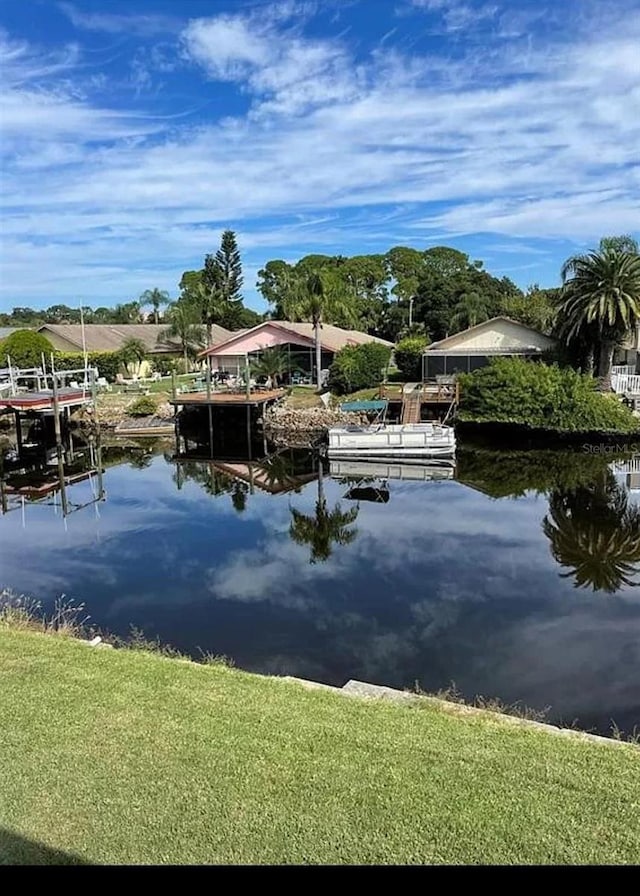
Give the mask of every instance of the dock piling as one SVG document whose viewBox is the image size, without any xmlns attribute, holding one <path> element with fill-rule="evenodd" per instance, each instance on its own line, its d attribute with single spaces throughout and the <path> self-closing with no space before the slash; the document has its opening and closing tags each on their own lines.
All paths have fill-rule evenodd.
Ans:
<svg viewBox="0 0 640 896">
<path fill-rule="evenodd" d="M 68 513 L 68 509 L 65 483 L 64 478 L 64 450 L 62 441 L 61 424 L 61 417 L 58 396 L 58 387 L 57 378 L 54 373 L 52 376 L 52 391 L 54 422 L 55 439 L 62 508 L 64 516 Z"/>
</svg>

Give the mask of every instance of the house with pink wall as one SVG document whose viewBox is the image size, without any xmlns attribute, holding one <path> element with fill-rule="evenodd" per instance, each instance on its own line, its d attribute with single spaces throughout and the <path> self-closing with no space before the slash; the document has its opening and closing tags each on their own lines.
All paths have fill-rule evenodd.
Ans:
<svg viewBox="0 0 640 896">
<path fill-rule="evenodd" d="M 228 339 L 213 346 L 203 352 L 201 357 L 209 358 L 213 370 L 219 370 L 234 374 L 240 374 L 246 365 L 246 360 L 258 357 L 263 349 L 279 346 L 286 351 L 290 360 L 289 371 L 302 371 L 315 380 L 315 335 L 312 323 L 281 321 L 265 321 L 250 329 L 232 333 Z M 392 347 L 392 343 L 359 331 L 345 329 L 328 324 L 323 324 L 320 331 L 322 354 L 322 369 L 328 369 L 336 353 L 346 346 L 376 342 Z"/>
</svg>

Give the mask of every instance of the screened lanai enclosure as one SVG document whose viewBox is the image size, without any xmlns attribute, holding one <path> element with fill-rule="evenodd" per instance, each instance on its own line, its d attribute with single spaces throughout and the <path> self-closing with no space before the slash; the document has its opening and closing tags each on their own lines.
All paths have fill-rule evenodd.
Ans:
<svg viewBox="0 0 640 896">
<path fill-rule="evenodd" d="M 294 384 L 298 382 L 307 383 L 316 382 L 315 348 L 286 343 L 278 346 L 284 361 L 285 372 L 279 378 L 282 385 Z M 220 354 L 211 357 L 212 369 L 239 376 L 243 375 L 247 360 L 252 367 L 263 355 L 266 349 L 260 348 L 244 354 L 234 354 L 230 355 Z M 322 355 L 321 370 L 328 370 L 333 360 L 334 354 L 323 350 Z"/>
<path fill-rule="evenodd" d="M 456 353 L 449 351 L 430 350 L 425 352 L 423 356 L 423 381 L 433 380 L 441 376 L 451 376 L 461 373 L 469 373 L 488 365 L 493 358 L 500 357 L 518 357 L 529 360 L 541 358 L 539 352 L 524 353 L 504 352 L 470 351 L 463 353 Z"/>
</svg>

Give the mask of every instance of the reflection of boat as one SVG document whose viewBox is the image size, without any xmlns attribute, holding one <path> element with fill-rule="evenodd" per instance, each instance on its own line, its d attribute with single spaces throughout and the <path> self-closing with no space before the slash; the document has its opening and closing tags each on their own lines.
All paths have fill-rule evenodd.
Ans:
<svg viewBox="0 0 640 896">
<path fill-rule="evenodd" d="M 359 502 L 363 501 L 375 503 L 388 503 L 390 495 L 389 490 L 385 483 L 381 483 L 379 487 L 368 485 L 360 485 L 352 487 L 345 495 L 345 498 Z"/>
<path fill-rule="evenodd" d="M 328 454 L 330 458 L 369 457 L 392 458 L 431 457 L 454 457 L 456 444 L 453 427 L 437 423 L 428 422 L 413 424 L 395 424 L 353 425 L 330 427 L 329 432 Z"/>
<path fill-rule="evenodd" d="M 364 458 L 353 460 L 330 460 L 330 475 L 335 478 L 348 477 L 360 480 L 367 479 L 398 480 L 424 481 L 454 479 L 455 463 L 451 460 L 434 460 L 430 462 L 423 462 L 407 460 L 403 462 L 382 458 L 371 460 Z"/>
</svg>

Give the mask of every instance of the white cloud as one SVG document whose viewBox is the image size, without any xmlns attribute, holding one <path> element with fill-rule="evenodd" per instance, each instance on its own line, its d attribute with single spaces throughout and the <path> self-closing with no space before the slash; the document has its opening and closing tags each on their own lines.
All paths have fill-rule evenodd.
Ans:
<svg viewBox="0 0 640 896">
<path fill-rule="evenodd" d="M 179 18 L 166 15 L 154 14 L 118 14 L 98 12 L 87 12 L 80 9 L 74 4 L 67 2 L 59 2 L 58 7 L 76 28 L 91 31 L 119 34 L 136 35 L 148 37 L 178 30 L 181 24 Z"/>
<path fill-rule="evenodd" d="M 640 39 L 639 11 L 588 30 L 566 31 L 552 43 L 493 42 L 458 56 L 407 54 L 393 40 L 358 58 L 346 38 L 305 38 L 304 19 L 291 21 L 294 5 L 286 4 L 258 18 L 225 15 L 191 21 L 181 35 L 182 52 L 201 78 L 198 117 L 170 118 L 124 111 L 120 102 L 109 108 L 95 101 L 90 79 L 82 79 L 80 51 L 72 46 L 48 55 L 23 43 L 4 42 L 6 85 L 3 90 L 3 252 L 8 264 L 1 284 L 8 301 L 23 302 L 48 298 L 53 287 L 59 300 L 77 300 L 80 287 L 89 301 L 120 300 L 151 281 L 173 291 L 182 271 L 198 263 L 226 225 L 238 230 L 247 249 L 246 263 L 255 270 L 268 255 L 292 255 L 292 247 L 345 252 L 392 245 L 411 238 L 425 243 L 451 235 L 490 232 L 508 237 L 549 238 L 589 242 L 608 232 L 639 231 L 640 75 L 633 52 Z M 243 96 L 246 110 L 226 119 L 217 117 L 220 82 Z M 151 48 L 134 67 L 142 103 L 155 55 Z M 177 63 L 165 47 L 158 62 L 168 79 Z"/>
</svg>

